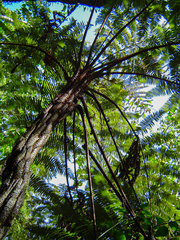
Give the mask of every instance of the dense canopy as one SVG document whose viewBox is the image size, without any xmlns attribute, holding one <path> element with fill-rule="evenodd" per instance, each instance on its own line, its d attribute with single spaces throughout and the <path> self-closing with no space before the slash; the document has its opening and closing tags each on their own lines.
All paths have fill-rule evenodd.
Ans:
<svg viewBox="0 0 180 240">
<path fill-rule="evenodd" d="M 67 4 L 80 4 L 89 6 L 93 6 L 95 2 L 94 0 L 79 0 L 81 1 L 73 0 L 47 0 L 47 2 L 52 2 L 50 3 L 57 2 L 55 3 L 59 2 Z M 96 7 L 101 7 L 106 5 L 109 1 L 107 0 L 98 0 L 96 3 Z M 15 3 L 19 2 L 22 2 L 22 0 L 3 0 L 4 3 L 12 3 L 17 2 Z"/>
<path fill-rule="evenodd" d="M 1 118 L 0 133 L 0 167 L 1 182 L 0 191 L 0 239 L 109 239 L 127 240 L 134 239 L 180 239 L 179 223 L 180 219 L 179 187 L 180 113 L 179 109 L 180 97 L 180 82 L 179 78 L 180 60 L 180 7 L 178 0 L 136 1 L 113 1 L 80 1 L 79 4 L 69 0 L 69 4 L 60 3 L 54 11 L 47 1 L 24 1 L 19 9 L 10 10 L 5 2 L 0 4 L 0 114 Z M 153 98 L 158 96 L 168 96 L 166 103 L 155 112 L 152 107 Z M 87 22 L 79 19 L 83 12 L 89 16 Z M 59 181 L 58 185 L 53 184 L 55 176 Z M 76 11 L 79 15 L 78 20 L 73 16 Z M 67 179 L 65 183 L 60 182 L 63 176 Z M 84 3 L 92 7 L 80 6 Z"/>
</svg>

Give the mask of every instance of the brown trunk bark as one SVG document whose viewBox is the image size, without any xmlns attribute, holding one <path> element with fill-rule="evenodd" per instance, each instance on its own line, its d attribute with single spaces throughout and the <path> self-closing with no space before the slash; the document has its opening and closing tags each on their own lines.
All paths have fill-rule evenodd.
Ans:
<svg viewBox="0 0 180 240">
<path fill-rule="evenodd" d="M 0 188 L 0 239 L 4 238 L 8 232 L 10 228 L 12 220 L 16 217 L 24 201 L 25 190 L 29 183 L 31 172 L 30 167 L 40 149 L 45 145 L 50 135 L 53 128 L 56 124 L 60 122 L 76 108 L 76 104 L 75 104 L 77 97 L 81 95 L 81 92 L 85 89 L 88 84 L 86 80 L 82 81 L 83 75 L 82 78 L 78 78 L 79 80 L 71 84 L 62 90 L 56 97 L 52 102 L 42 113 L 37 119 L 29 128 L 23 137 L 21 137 L 19 141 L 15 146 L 12 151 L 12 152 L 7 161 L 6 166 L 2 174 L 2 184 Z"/>
</svg>

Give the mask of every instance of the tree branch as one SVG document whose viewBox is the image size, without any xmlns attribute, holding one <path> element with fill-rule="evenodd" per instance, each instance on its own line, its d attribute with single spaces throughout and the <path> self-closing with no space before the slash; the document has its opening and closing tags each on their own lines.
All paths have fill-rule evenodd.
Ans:
<svg viewBox="0 0 180 240">
<path fill-rule="evenodd" d="M 60 64 L 58 60 L 52 56 L 47 52 L 38 46 L 31 45 L 18 43 L 14 43 L 0 42 L 0 45 L 9 45 L 20 46 L 29 47 L 37 50 L 44 53 L 45 54 L 49 57 L 55 62 L 59 65 L 63 72 L 65 76 L 65 78 L 67 81 L 68 83 L 70 79 L 70 78 L 67 73 L 64 67 Z"/>
<path fill-rule="evenodd" d="M 67 149 L 67 134 L 66 129 L 67 131 L 66 126 L 66 117 L 64 120 L 64 145 L 65 159 L 66 176 L 67 185 L 70 199 L 71 200 L 71 204 L 73 203 L 73 199 L 71 193 L 70 186 L 69 186 L 68 171 L 68 164 Z"/>
<path fill-rule="evenodd" d="M 132 126 L 123 112 L 115 102 L 111 99 L 105 95 L 91 88 L 88 88 L 88 90 L 89 90 L 96 93 L 100 95 L 112 103 L 112 104 L 116 106 L 116 107 L 124 118 L 130 127 L 132 131 L 138 140 L 138 136 Z"/>
<path fill-rule="evenodd" d="M 76 3 L 76 4 L 69 13 L 68 13 L 60 24 L 62 24 L 67 18 L 68 17 L 72 14 L 79 5 L 79 3 Z"/>
<path fill-rule="evenodd" d="M 156 46 L 155 46 L 148 48 L 142 50 L 123 57 L 112 61 L 105 64 L 103 64 L 98 67 L 91 70 L 93 73 L 94 71 L 94 78 L 97 77 L 99 77 L 102 72 L 103 74 L 103 71 L 111 69 L 113 67 L 119 63 L 124 62 L 124 61 L 136 56 L 143 53 L 153 50 L 158 49 L 169 46 L 174 45 L 179 45 L 180 43 L 180 41 L 176 42 L 174 42 L 160 45 Z M 96 72 L 96 70 L 98 70 L 99 68 L 100 70 Z"/>
<path fill-rule="evenodd" d="M 75 119 L 76 109 L 73 114 L 73 151 L 74 163 L 74 167 L 75 181 L 76 190 L 77 192 L 78 184 L 77 175 L 76 168 L 76 164 L 75 149 Z"/>
<path fill-rule="evenodd" d="M 116 0 L 115 0 L 112 6 L 108 12 L 105 18 L 102 23 L 100 28 L 99 29 L 98 33 L 97 33 L 91 46 L 88 58 L 86 65 L 86 66 L 89 65 L 89 62 L 92 55 L 93 49 L 95 45 L 96 41 L 99 36 L 99 35 L 101 32 L 105 24 L 105 23 L 109 16 L 114 6 L 114 4 L 118 1 Z"/>
<path fill-rule="evenodd" d="M 100 171 L 103 175 L 105 179 L 106 179 L 110 186 L 114 191 L 116 195 L 120 200 L 122 202 L 123 202 L 122 198 L 120 194 L 110 179 L 107 174 L 106 174 L 101 166 L 96 159 L 91 151 L 89 149 L 89 154 L 96 165 L 98 167 Z M 85 149 L 86 147 L 85 145 L 81 146 Z"/>
<path fill-rule="evenodd" d="M 83 39 L 81 43 L 81 46 L 79 52 L 79 56 L 78 63 L 77 72 L 80 67 L 82 54 L 84 44 L 87 33 L 91 22 L 92 18 L 95 8 L 97 1 L 98 0 L 96 0 L 92 10 L 87 24 L 86 27 L 83 37 Z"/>
<path fill-rule="evenodd" d="M 134 193 L 139 204 L 140 204 L 139 200 L 135 191 L 133 185 L 130 180 L 127 169 L 124 162 L 123 158 L 122 158 L 120 153 L 116 142 L 114 137 L 110 126 L 108 122 L 104 112 L 101 106 L 101 105 L 94 94 L 93 93 L 91 94 L 88 92 L 86 92 L 89 96 L 93 98 L 97 104 L 99 109 L 100 109 L 100 111 L 102 114 L 107 126 L 109 131 L 115 147 L 119 157 L 121 163 L 122 163 L 124 171 L 125 169 L 126 176 L 128 180 L 128 182 L 130 185 Z"/>
<path fill-rule="evenodd" d="M 142 227 L 138 221 L 134 212 L 125 194 L 118 181 L 118 180 L 115 175 L 108 160 L 100 143 L 98 139 L 93 126 L 91 122 L 87 107 L 86 103 L 83 97 L 82 96 L 81 101 L 82 103 L 88 120 L 91 130 L 97 144 L 104 159 L 111 175 L 117 186 L 121 194 L 122 200 L 126 208 L 130 214 L 133 218 L 141 233 L 145 238 L 145 239 L 149 240 L 147 238 L 147 236 Z"/>
<path fill-rule="evenodd" d="M 143 76 L 148 78 L 152 78 L 166 82 L 172 84 L 180 86 L 180 83 L 174 82 L 167 79 L 151 75 L 143 73 L 135 72 L 111 72 L 108 74 L 121 74 L 132 75 Z M 102 73 L 102 77 L 104 75 L 106 75 L 106 73 Z"/>
<path fill-rule="evenodd" d="M 114 35 L 108 43 L 104 46 L 100 52 L 91 63 L 90 65 L 93 66 L 94 64 L 100 57 L 103 53 L 114 40 L 116 38 L 117 38 L 118 35 L 128 26 L 138 17 L 151 5 L 151 2 L 152 4 L 154 0 L 153 0 L 145 7 L 137 14 L 126 24 Z"/>
<path fill-rule="evenodd" d="M 93 221 L 94 233 L 95 240 L 97 237 L 96 220 L 95 211 L 94 201 L 93 196 L 92 181 L 91 176 L 90 165 L 89 156 L 88 141 L 87 134 L 86 125 L 85 121 L 82 107 L 79 104 L 78 107 L 77 107 L 81 116 L 83 124 L 84 131 L 85 145 L 86 155 L 87 165 L 88 177 L 90 193 L 91 205 Z"/>
</svg>

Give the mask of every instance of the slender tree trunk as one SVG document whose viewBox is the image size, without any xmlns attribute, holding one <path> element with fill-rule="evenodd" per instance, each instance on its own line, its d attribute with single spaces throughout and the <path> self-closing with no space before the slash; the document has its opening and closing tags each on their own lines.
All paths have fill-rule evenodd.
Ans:
<svg viewBox="0 0 180 240">
<path fill-rule="evenodd" d="M 25 134 L 14 147 L 11 154 L 8 159 L 4 170 L 2 174 L 2 184 L 0 188 L 0 239 L 4 238 L 10 229 L 12 220 L 15 218 L 23 204 L 24 200 L 25 190 L 29 183 L 31 172 L 30 167 L 40 149 L 45 145 L 47 141 L 50 136 L 52 129 L 76 108 L 76 99 L 81 95 L 82 91 L 86 88 L 88 84 L 86 79 L 82 81 L 83 75 L 82 78 L 78 77 L 77 81 L 69 84 L 58 94 L 48 107 L 44 110 L 36 120 L 29 128 Z"/>
</svg>

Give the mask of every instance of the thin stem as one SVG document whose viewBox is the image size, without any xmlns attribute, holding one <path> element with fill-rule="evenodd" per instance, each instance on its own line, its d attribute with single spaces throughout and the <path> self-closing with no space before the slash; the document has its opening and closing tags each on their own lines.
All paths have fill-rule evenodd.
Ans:
<svg viewBox="0 0 180 240">
<path fill-rule="evenodd" d="M 96 165 L 99 169 L 103 175 L 105 179 L 106 179 L 110 186 L 114 191 L 116 195 L 120 200 L 122 202 L 123 202 L 122 198 L 120 194 L 110 179 L 104 171 L 103 169 L 96 159 L 91 151 L 89 149 L 89 154 Z M 86 147 L 85 145 L 81 146 L 85 149 Z"/>
<path fill-rule="evenodd" d="M 114 137 L 110 126 L 108 122 L 104 112 L 101 106 L 101 105 L 94 94 L 91 94 L 87 92 L 88 95 L 94 99 L 97 104 L 99 109 L 103 116 L 109 131 L 115 147 L 118 154 L 120 160 L 123 166 L 124 171 L 125 169 L 126 176 L 128 180 L 128 182 L 130 185 L 134 193 L 139 204 L 140 204 L 139 200 L 135 191 L 133 185 L 130 180 L 127 169 L 124 162 L 123 158 L 122 158 L 120 153 L 116 142 Z"/>
<path fill-rule="evenodd" d="M 142 50 L 123 57 L 112 61 L 105 64 L 103 64 L 96 68 L 92 69 L 92 73 L 93 71 L 94 73 L 92 76 L 94 75 L 94 78 L 98 77 L 104 72 L 102 71 L 106 71 L 110 69 L 116 65 L 122 62 L 138 55 L 149 51 L 162 48 L 173 45 L 179 45 L 180 43 L 180 41 L 176 42 L 174 42 L 161 45 L 155 46 L 148 48 Z M 99 69 L 100 69 L 99 71 L 95 71 Z"/>
<path fill-rule="evenodd" d="M 85 143 L 86 157 L 87 161 L 87 165 L 88 177 L 90 193 L 91 205 L 93 219 L 94 235 L 95 239 L 97 239 L 97 235 L 96 222 L 95 209 L 93 195 L 92 183 L 90 167 L 89 155 L 88 142 L 87 134 L 86 125 L 85 121 L 82 107 L 80 105 L 77 107 L 80 113 L 82 119 L 84 131 Z"/>
<path fill-rule="evenodd" d="M 81 46 L 79 52 L 79 57 L 77 70 L 77 72 L 80 67 L 82 54 L 83 49 L 86 36 L 91 22 L 92 18 L 95 8 L 97 0 L 96 0 L 92 10 L 87 24 L 86 27 L 83 37 L 83 39 L 81 43 Z"/>
<path fill-rule="evenodd" d="M 63 72 L 65 76 L 65 79 L 69 82 L 70 77 L 68 75 L 64 67 L 60 64 L 58 60 L 52 56 L 47 52 L 38 46 L 31 45 L 18 43 L 14 43 L 0 42 L 0 45 L 9 45 L 20 46 L 29 47 L 37 50 L 44 53 L 49 57 L 55 62 L 59 65 Z"/>
<path fill-rule="evenodd" d="M 99 35 L 101 32 L 109 16 L 111 12 L 114 7 L 114 4 L 118 1 L 116 0 L 115 0 L 112 6 L 108 12 L 106 16 L 101 25 L 101 26 L 98 31 L 91 46 L 88 58 L 86 65 L 86 67 L 89 63 L 90 59 L 92 55 L 93 49 L 97 40 L 97 39 L 99 36 Z"/>
<path fill-rule="evenodd" d="M 126 121 L 130 127 L 135 136 L 136 136 L 136 137 L 138 141 L 138 136 L 135 131 L 133 127 L 132 126 L 123 112 L 115 102 L 111 99 L 105 95 L 91 88 L 88 88 L 88 90 L 91 90 L 89 91 L 94 92 L 98 94 L 99 95 L 100 95 L 109 101 L 113 104 L 114 104 L 121 114 Z"/>
<path fill-rule="evenodd" d="M 25 55 L 21 58 L 21 62 L 17 63 L 13 68 L 11 71 L 11 73 L 15 73 L 14 72 L 19 65 L 23 63 L 22 62 L 26 59 L 32 55 L 27 56 L 29 55 Z M 35 51 L 35 49 L 32 53 L 31 51 L 31 54 Z"/>
<path fill-rule="evenodd" d="M 76 167 L 76 163 L 75 148 L 75 117 L 76 109 L 73 114 L 73 151 L 74 163 L 74 167 L 75 181 L 76 190 L 77 192 L 78 185 L 77 174 Z"/>
<path fill-rule="evenodd" d="M 71 205 L 73 201 L 70 189 L 68 175 L 68 165 L 67 150 L 67 139 L 66 124 L 66 117 L 64 120 L 64 145 L 65 159 L 66 176 L 67 185 L 70 198 L 71 202 Z"/>
<path fill-rule="evenodd" d="M 111 34 L 112 33 L 112 29 L 107 35 L 106 33 L 106 38 L 102 41 L 99 48 L 95 54 L 94 57 L 96 57 L 103 46 Z M 94 68 L 101 63 L 106 61 L 106 59 L 102 60 L 99 59 L 97 63 L 94 63 Z"/>
<path fill-rule="evenodd" d="M 168 83 L 173 84 L 180 86 L 180 83 L 177 83 L 164 78 L 159 77 L 143 73 L 135 72 L 111 72 L 108 74 L 121 74 L 132 75 L 143 76 L 149 78 L 153 78 L 159 80 L 164 81 Z M 102 76 L 107 74 L 106 73 L 102 73 L 101 77 Z"/>
<path fill-rule="evenodd" d="M 147 238 L 146 233 L 144 231 L 142 227 L 138 221 L 134 212 L 125 194 L 118 181 L 118 180 L 115 175 L 108 160 L 100 143 L 98 139 L 93 126 L 91 122 L 89 114 L 86 103 L 83 97 L 82 96 L 81 101 L 82 103 L 88 120 L 91 130 L 92 133 L 97 144 L 104 159 L 111 175 L 115 182 L 120 192 L 122 197 L 122 201 L 124 205 L 130 214 L 133 218 L 141 233 L 145 238 L 146 240 Z"/>
<path fill-rule="evenodd" d="M 118 35 L 128 26 L 138 17 L 149 7 L 154 0 L 153 0 L 145 7 L 137 14 L 126 24 L 114 35 L 108 43 L 104 46 L 100 52 L 91 63 L 90 65 L 93 66 L 94 64 L 100 57 L 103 53 L 114 40 L 116 38 L 117 38 Z"/>
<path fill-rule="evenodd" d="M 68 17 L 72 14 L 79 5 L 79 3 L 77 3 L 72 10 L 68 13 L 60 24 L 61 25 L 67 18 Z"/>
</svg>

